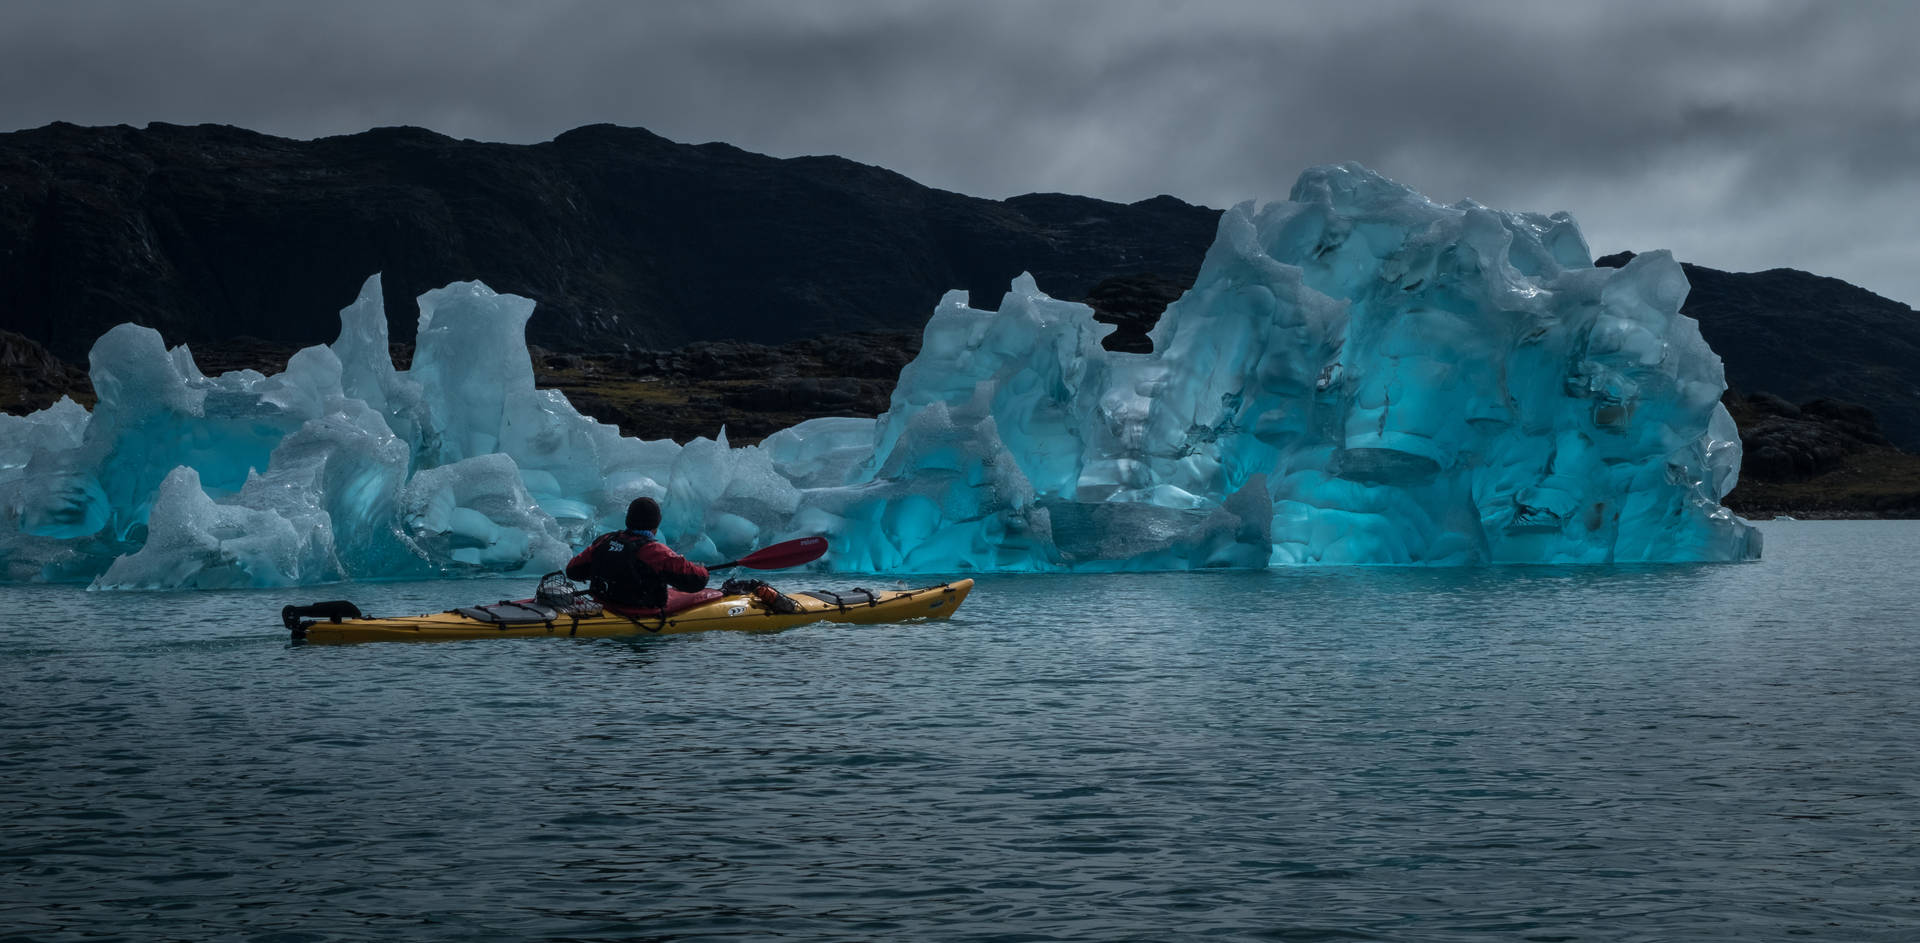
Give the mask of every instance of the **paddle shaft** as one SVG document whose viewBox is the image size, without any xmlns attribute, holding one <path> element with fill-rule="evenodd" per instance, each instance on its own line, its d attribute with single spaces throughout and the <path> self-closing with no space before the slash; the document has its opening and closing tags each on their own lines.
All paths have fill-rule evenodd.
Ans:
<svg viewBox="0 0 1920 943">
<path fill-rule="evenodd" d="M 705 568 L 712 570 L 734 567 L 771 570 L 788 568 L 810 562 L 824 555 L 828 547 L 826 538 L 816 536 L 795 539 L 772 545 L 736 560 L 709 565 Z"/>
</svg>

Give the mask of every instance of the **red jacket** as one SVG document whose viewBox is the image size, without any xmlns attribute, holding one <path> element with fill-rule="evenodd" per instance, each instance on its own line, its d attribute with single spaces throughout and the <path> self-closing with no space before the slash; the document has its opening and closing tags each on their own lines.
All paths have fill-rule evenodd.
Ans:
<svg viewBox="0 0 1920 943">
<path fill-rule="evenodd" d="M 589 593 L 604 604 L 634 608 L 659 608 L 666 604 L 668 586 L 688 593 L 705 588 L 709 575 L 705 567 L 689 561 L 644 531 L 621 531 L 601 535 L 567 564 L 565 571 L 568 578 L 589 581 Z"/>
</svg>

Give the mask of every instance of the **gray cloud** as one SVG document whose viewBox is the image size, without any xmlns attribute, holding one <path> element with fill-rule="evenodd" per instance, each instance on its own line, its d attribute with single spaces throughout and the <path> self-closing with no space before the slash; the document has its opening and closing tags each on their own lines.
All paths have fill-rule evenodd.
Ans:
<svg viewBox="0 0 1920 943">
<path fill-rule="evenodd" d="M 1132 201 L 1162 192 L 1213 205 L 1283 196 L 1303 167 L 1358 159 L 1445 201 L 1468 197 L 1499 208 L 1574 212 L 1596 250 L 1671 248 L 1682 258 L 1733 270 L 1793 266 L 1845 278 L 1909 303 L 1920 302 L 1920 221 L 1920 69 L 1907 46 L 1920 29 L 1920 6 L 1807 2 L 1353 2 L 770 2 L 338 2 L 306 4 L 179 0 L 165 4 L 101 1 L 0 5 L 0 128 L 73 123 L 222 122 L 303 138 L 406 123 L 474 139 L 533 142 L 591 121 L 639 125 L 682 141 L 720 140 L 779 156 L 830 152 L 897 170 L 928 184 L 991 197 L 1051 189 Z"/>
</svg>

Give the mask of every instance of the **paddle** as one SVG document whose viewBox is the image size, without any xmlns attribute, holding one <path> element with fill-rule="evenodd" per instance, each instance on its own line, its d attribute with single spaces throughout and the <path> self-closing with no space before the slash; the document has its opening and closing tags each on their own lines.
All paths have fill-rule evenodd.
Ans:
<svg viewBox="0 0 1920 943">
<path fill-rule="evenodd" d="M 737 567 L 765 570 L 784 569 L 813 561 L 824 555 L 829 547 L 825 537 L 813 536 L 786 541 L 767 547 L 734 561 L 708 565 L 707 570 Z"/>
</svg>

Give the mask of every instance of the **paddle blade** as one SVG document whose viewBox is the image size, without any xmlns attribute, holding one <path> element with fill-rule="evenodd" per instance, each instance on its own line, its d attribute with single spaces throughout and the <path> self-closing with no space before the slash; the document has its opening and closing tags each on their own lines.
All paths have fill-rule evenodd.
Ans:
<svg viewBox="0 0 1920 943">
<path fill-rule="evenodd" d="M 747 568 L 769 570 L 798 566 L 815 560 L 824 555 L 828 548 L 828 542 L 824 537 L 814 536 L 787 541 L 769 546 L 740 559 L 734 565 Z"/>
</svg>

